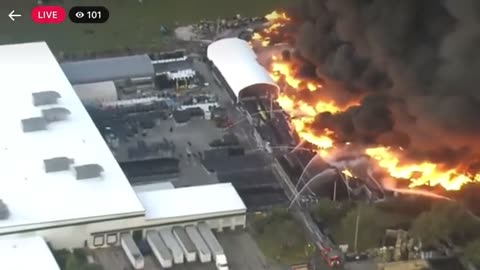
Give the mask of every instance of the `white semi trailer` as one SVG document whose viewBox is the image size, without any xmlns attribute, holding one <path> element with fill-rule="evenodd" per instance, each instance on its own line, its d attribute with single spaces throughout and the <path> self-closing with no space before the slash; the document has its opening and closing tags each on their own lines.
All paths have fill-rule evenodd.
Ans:
<svg viewBox="0 0 480 270">
<path fill-rule="evenodd" d="M 211 262 L 212 258 L 212 254 L 204 240 L 196 227 L 197 226 L 189 225 L 185 227 L 185 230 L 187 234 L 194 244 L 197 251 L 200 262 L 204 263 Z"/>
<path fill-rule="evenodd" d="M 183 227 L 177 226 L 178 227 L 173 227 L 172 232 L 173 230 L 173 234 L 178 242 L 184 253 L 187 262 L 194 262 L 196 259 L 196 249 L 192 241 L 188 236 L 185 231 Z"/>
<path fill-rule="evenodd" d="M 224 251 L 222 247 L 218 241 L 208 225 L 208 224 L 204 223 L 200 223 L 199 225 L 198 223 L 198 229 L 200 234 L 205 241 L 211 252 L 215 261 L 216 266 L 218 270 L 227 270 L 229 269 L 227 259 Z"/>
<path fill-rule="evenodd" d="M 166 245 L 170 250 L 172 254 L 174 264 L 183 264 L 185 260 L 184 257 L 185 257 L 183 251 L 173 234 L 171 228 L 163 228 L 159 230 L 159 231 L 161 239 L 163 240 Z"/>
<path fill-rule="evenodd" d="M 166 268 L 171 268 L 173 264 L 173 257 L 170 250 L 169 249 L 160 237 L 160 236 L 158 232 L 154 230 L 149 230 L 151 231 L 147 231 L 146 236 L 147 241 L 150 246 L 152 251 L 162 267 L 163 268 L 168 269 Z"/>
<path fill-rule="evenodd" d="M 128 258 L 134 269 L 143 269 L 144 267 L 144 258 L 133 239 L 131 234 L 127 233 L 121 235 L 121 245 Z"/>
</svg>

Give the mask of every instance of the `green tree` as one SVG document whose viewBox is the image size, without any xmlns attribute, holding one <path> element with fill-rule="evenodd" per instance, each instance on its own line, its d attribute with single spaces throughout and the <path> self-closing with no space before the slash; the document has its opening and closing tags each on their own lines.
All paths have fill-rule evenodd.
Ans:
<svg viewBox="0 0 480 270">
<path fill-rule="evenodd" d="M 422 240 L 427 245 L 435 245 L 442 241 L 461 243 L 477 235 L 477 229 L 480 224 L 473 216 L 469 214 L 466 208 L 461 204 L 454 202 L 438 202 L 433 205 L 430 211 L 423 213 L 415 219 L 411 227 L 410 232 L 412 235 Z"/>
<path fill-rule="evenodd" d="M 81 269 L 82 270 L 104 270 L 103 266 L 102 266 L 98 264 L 88 264 L 84 265 Z"/>
<path fill-rule="evenodd" d="M 339 229 L 334 231 L 335 238 L 339 244 L 348 244 L 352 251 L 354 248 L 354 243 L 357 219 L 358 217 L 357 251 L 363 251 L 367 249 L 378 247 L 382 244 L 385 234 L 386 229 L 393 228 L 397 228 L 401 225 L 405 224 L 406 218 L 403 216 L 385 212 L 373 205 L 359 205 L 347 213 L 340 223 Z"/>
<path fill-rule="evenodd" d="M 338 202 L 323 198 L 311 208 L 311 212 L 313 216 L 317 221 L 321 221 L 325 222 L 329 226 L 336 227 L 340 221 L 347 213 L 347 212 L 353 208 L 352 204 L 348 202 Z"/>
<path fill-rule="evenodd" d="M 298 222 L 292 214 L 283 209 L 276 209 L 265 216 L 259 217 L 254 221 L 255 235 L 257 241 L 260 247 L 267 257 L 278 261 L 282 263 L 291 264 L 305 262 L 308 258 L 312 251 L 308 243 L 302 224 Z"/>
<path fill-rule="evenodd" d="M 66 260 L 65 267 L 60 268 L 63 270 L 103 270 L 103 266 L 96 264 L 89 264 L 87 260 L 87 256 L 84 249 L 75 249 L 72 254 L 70 252 Z"/>
<path fill-rule="evenodd" d="M 467 244 L 464 251 L 466 259 L 470 262 L 474 264 L 476 267 L 480 266 L 480 239 L 477 239 Z"/>
<path fill-rule="evenodd" d="M 70 251 L 66 249 L 54 250 L 52 248 L 52 252 L 57 263 L 60 268 L 61 269 L 65 269 L 67 260 L 71 253 Z"/>
<path fill-rule="evenodd" d="M 70 254 L 67 259 L 66 262 L 65 269 L 63 270 L 82 270 L 82 269 L 85 264 L 85 263 L 81 261 L 78 257 L 73 254 Z"/>
</svg>

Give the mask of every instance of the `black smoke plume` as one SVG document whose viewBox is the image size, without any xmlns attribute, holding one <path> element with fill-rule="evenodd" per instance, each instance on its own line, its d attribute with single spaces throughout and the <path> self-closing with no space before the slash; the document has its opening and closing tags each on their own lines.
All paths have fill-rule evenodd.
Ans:
<svg viewBox="0 0 480 270">
<path fill-rule="evenodd" d="M 317 116 L 315 126 L 322 130 L 326 128 L 334 130 L 341 139 L 369 144 L 395 145 L 404 147 L 411 158 L 419 160 L 431 160 L 452 164 L 471 160 L 480 153 L 480 0 L 306 0 L 289 10 L 296 29 L 295 47 L 301 57 L 315 66 L 316 74 L 325 81 L 328 96 L 344 103 L 354 97 L 363 97 L 360 105 L 339 114 L 322 114 Z"/>
</svg>

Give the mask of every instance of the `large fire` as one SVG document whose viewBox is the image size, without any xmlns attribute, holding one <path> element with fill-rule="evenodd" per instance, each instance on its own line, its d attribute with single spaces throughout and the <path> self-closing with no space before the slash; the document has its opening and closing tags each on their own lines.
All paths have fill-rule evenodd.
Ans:
<svg viewBox="0 0 480 270">
<path fill-rule="evenodd" d="M 301 139 L 318 147 L 320 155 L 327 157 L 335 147 L 339 146 L 335 139 L 335 135 L 331 130 L 313 131 L 311 125 L 316 115 L 325 112 L 335 113 L 343 111 L 356 103 L 341 107 L 332 100 L 320 99 L 311 104 L 297 98 L 298 91 L 322 91 L 322 85 L 314 81 L 302 79 L 291 61 L 286 61 L 278 56 L 273 56 L 269 68 L 271 78 L 280 85 L 294 91 L 282 91 L 277 100 L 282 109 L 291 116 L 291 124 Z M 465 173 L 459 168 L 444 168 L 431 162 L 409 162 L 402 159 L 402 149 L 395 149 L 388 147 L 378 146 L 371 148 L 366 148 L 364 153 L 377 162 L 378 166 L 390 174 L 393 178 L 408 180 L 410 188 L 421 186 L 441 186 L 447 190 L 459 190 L 464 185 L 470 182 L 480 182 L 480 173 L 470 174 Z M 291 20 L 285 13 L 275 11 L 265 17 L 268 21 L 266 28 L 262 31 L 253 35 L 252 42 L 258 46 L 266 46 L 271 45 L 270 34 L 278 31 Z M 344 170 L 344 174 L 351 175 L 350 171 Z"/>
<path fill-rule="evenodd" d="M 252 41 L 257 42 L 264 47 L 270 45 L 271 41 L 271 34 L 277 33 L 278 29 L 286 25 L 290 20 L 286 13 L 282 12 L 273 11 L 272 13 L 266 15 L 265 18 L 268 22 L 267 27 L 260 32 L 256 32 L 252 37 Z"/>
</svg>

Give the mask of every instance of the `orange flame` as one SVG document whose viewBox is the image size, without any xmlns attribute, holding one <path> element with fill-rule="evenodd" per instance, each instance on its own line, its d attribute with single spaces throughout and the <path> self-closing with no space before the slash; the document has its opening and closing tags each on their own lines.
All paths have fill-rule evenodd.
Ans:
<svg viewBox="0 0 480 270">
<path fill-rule="evenodd" d="M 291 116 L 291 124 L 301 139 L 318 147 L 318 152 L 323 156 L 329 155 L 336 144 L 335 139 L 335 134 L 329 130 L 317 131 L 310 127 L 316 115 L 325 112 L 336 113 L 344 111 L 351 106 L 358 105 L 356 103 L 345 106 L 340 106 L 331 100 L 321 98 L 313 103 L 309 103 L 296 97 L 297 92 L 303 90 L 320 92 L 315 96 L 321 96 L 322 85 L 314 81 L 305 80 L 298 76 L 297 70 L 292 62 L 281 60 L 278 56 L 273 56 L 269 68 L 271 78 L 276 82 L 283 85 L 292 91 L 283 92 L 278 97 L 277 101 L 284 111 Z M 445 169 L 436 164 L 427 161 L 416 163 L 412 162 L 408 163 L 402 160 L 400 154 L 403 149 L 399 148 L 397 152 L 385 147 L 366 148 L 365 153 L 377 162 L 378 166 L 390 174 L 393 178 L 410 180 L 410 188 L 426 185 L 431 186 L 439 185 L 448 190 L 458 190 L 468 182 L 480 182 L 480 173 L 468 175 L 455 168 Z M 269 33 L 274 32 L 291 19 L 285 13 L 273 12 L 265 17 L 269 20 L 269 26 L 261 33 L 255 33 L 253 39 L 261 41 L 260 46 L 266 46 L 270 45 Z M 349 177 L 349 170 L 341 172 Z"/>
<path fill-rule="evenodd" d="M 264 17 L 267 21 L 267 27 L 260 32 L 255 32 L 252 37 L 252 43 L 256 43 L 263 47 L 269 46 L 271 41 L 270 34 L 277 33 L 279 29 L 283 27 L 288 22 L 291 20 L 286 13 L 274 11 Z"/>
<path fill-rule="evenodd" d="M 265 18 L 269 21 L 290 21 L 290 19 L 285 12 L 280 12 L 274 11 L 269 14 L 265 15 Z"/>
<path fill-rule="evenodd" d="M 352 173 L 347 169 L 344 169 L 342 172 L 344 175 L 350 178 L 353 178 L 354 177 Z"/>
<path fill-rule="evenodd" d="M 447 190 L 459 190 L 464 185 L 470 182 L 477 181 L 477 179 L 480 174 L 470 177 L 457 171 L 457 169 L 449 169 L 443 170 L 436 164 L 426 161 L 418 163 L 410 163 L 401 162 L 399 156 L 389 148 L 383 147 L 365 149 L 365 153 L 377 161 L 379 166 L 384 169 L 392 176 L 399 179 L 406 179 L 411 181 L 409 187 L 424 186 L 434 186 L 441 185 Z"/>
</svg>

